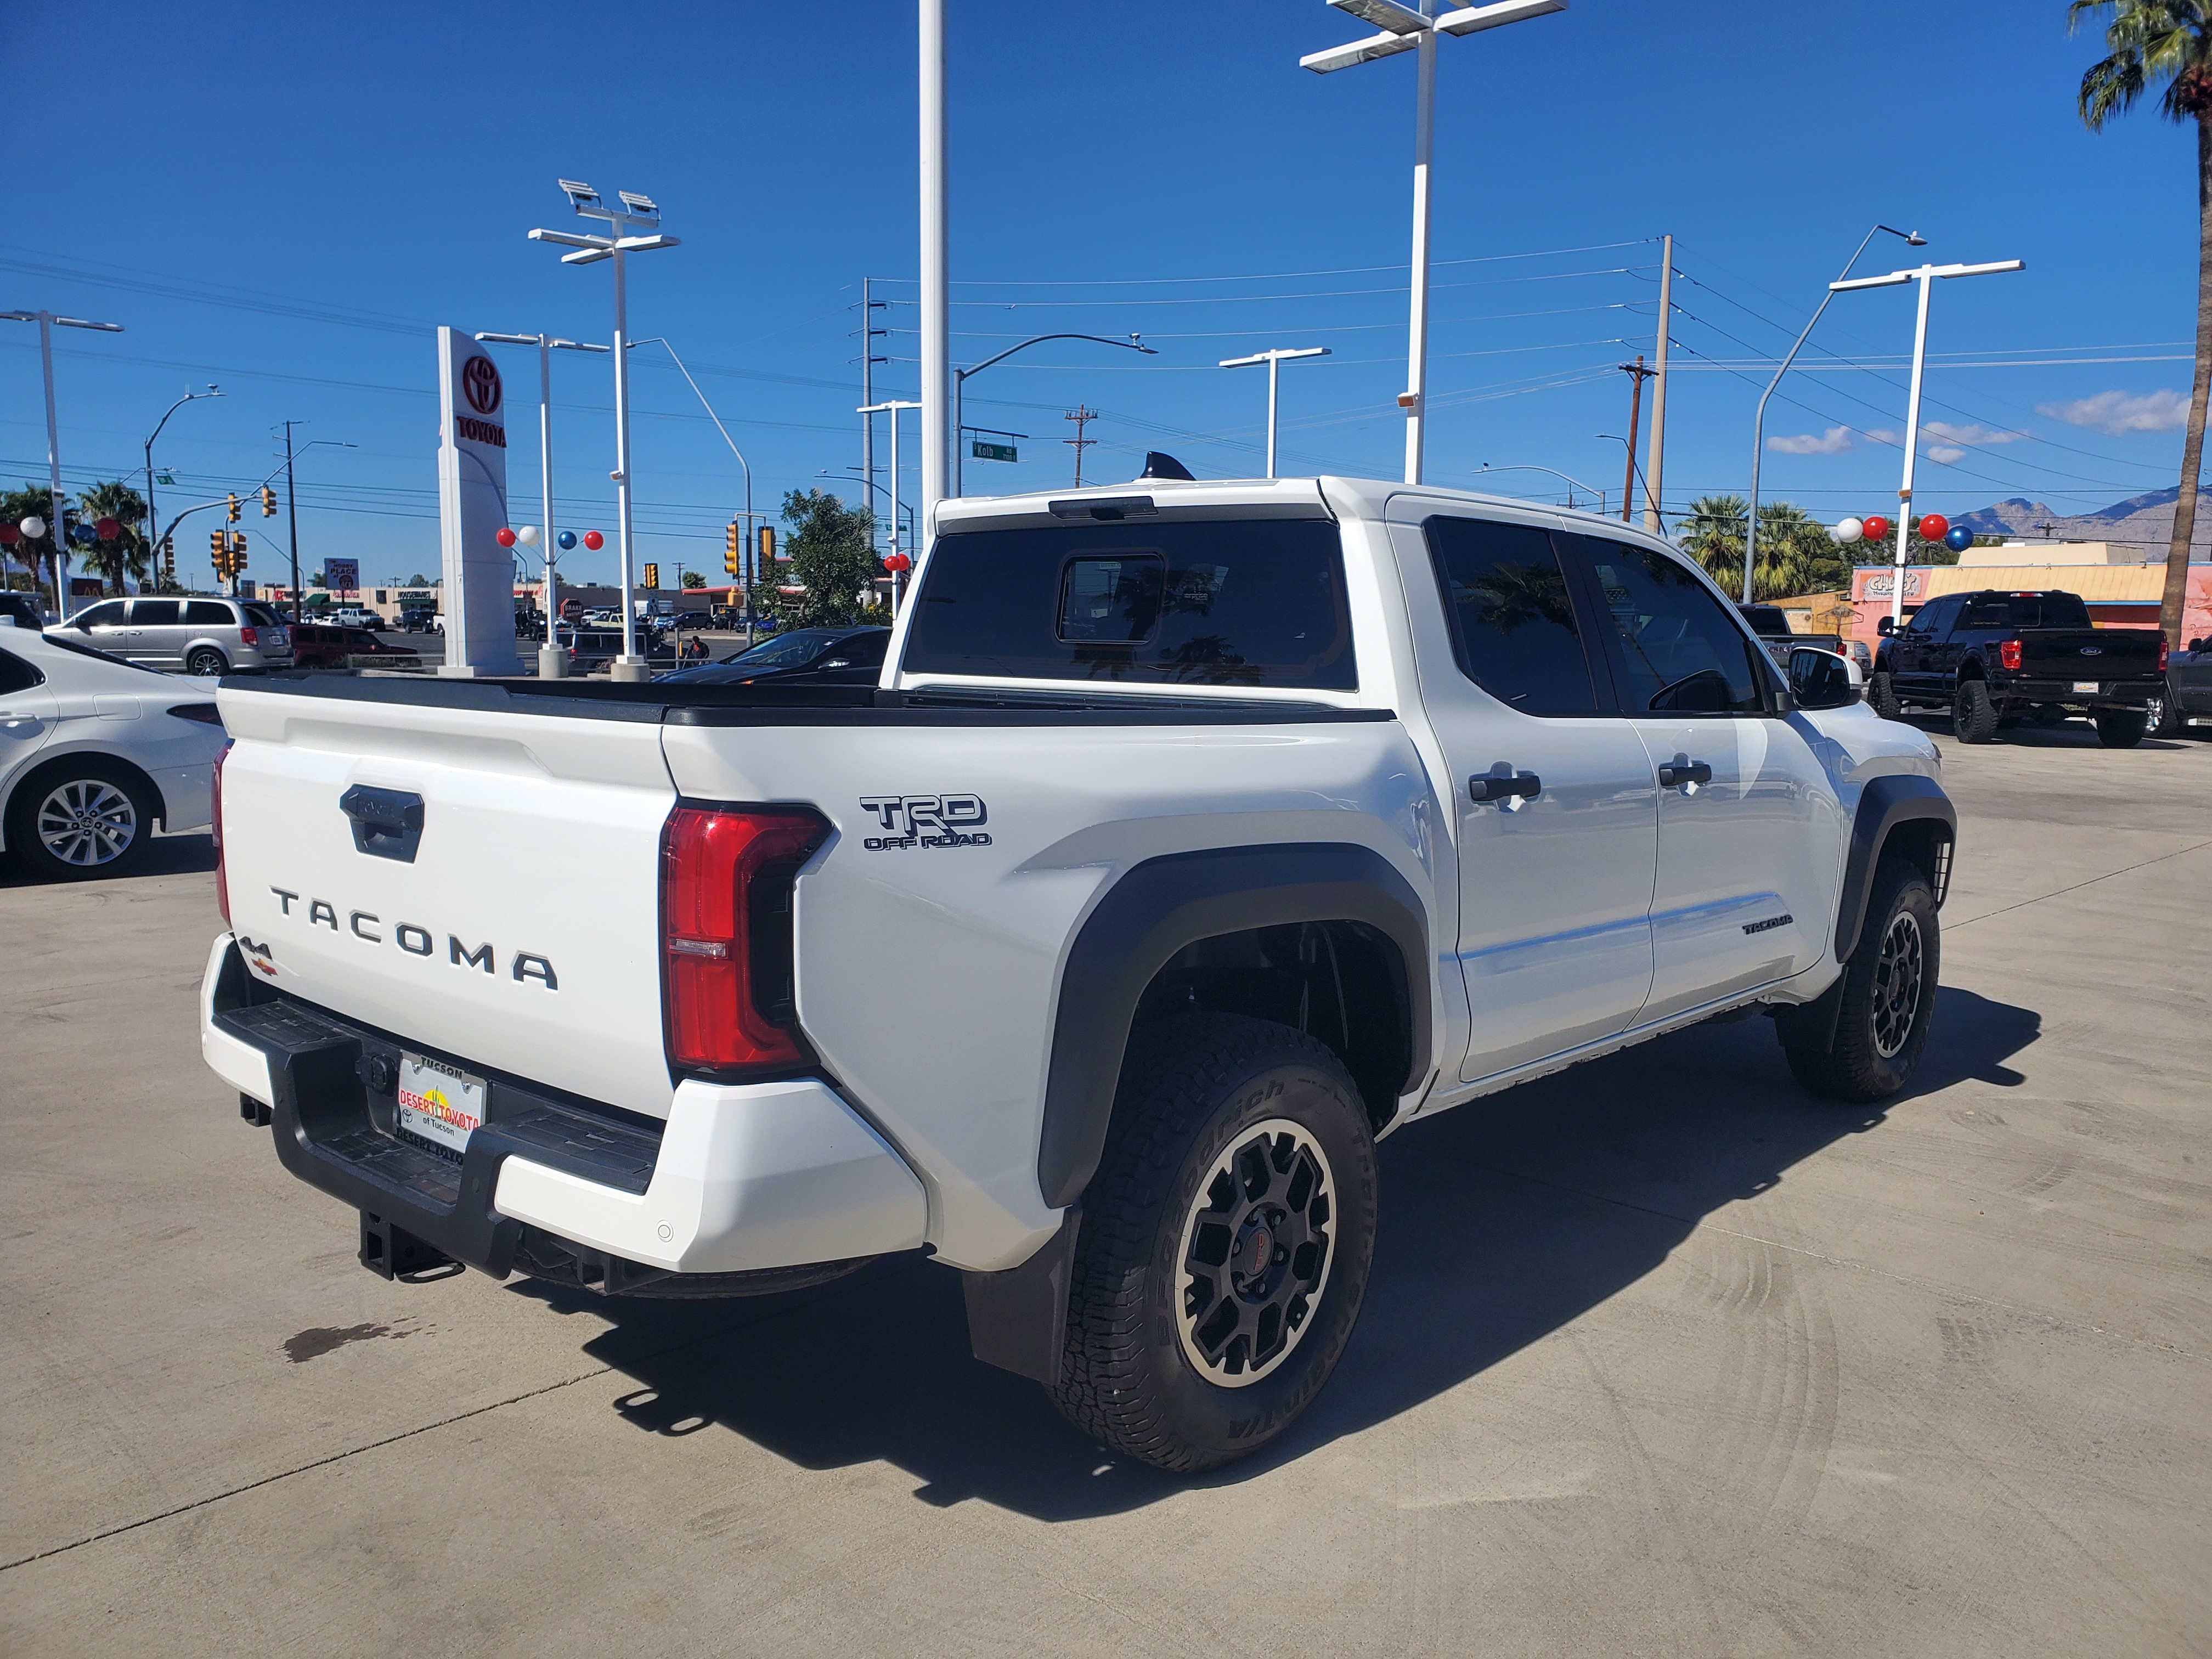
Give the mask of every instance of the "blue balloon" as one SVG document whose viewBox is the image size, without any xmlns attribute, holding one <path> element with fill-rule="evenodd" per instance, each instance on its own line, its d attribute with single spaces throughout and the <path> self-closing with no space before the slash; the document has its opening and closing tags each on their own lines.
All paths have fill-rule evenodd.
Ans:
<svg viewBox="0 0 2212 1659">
<path fill-rule="evenodd" d="M 573 550 L 577 544 L 578 538 L 574 532 L 564 530 L 557 533 L 556 539 L 558 545 L 563 551 Z"/>
<path fill-rule="evenodd" d="M 1943 538 L 1945 544 L 1954 551 L 1963 552 L 1974 544 L 1976 532 L 1964 526 L 1954 526 L 1946 533 Z"/>
<path fill-rule="evenodd" d="M 70 539 L 80 544 L 88 544 L 96 539 L 97 533 L 93 526 L 79 524 L 71 527 L 69 534 Z"/>
</svg>

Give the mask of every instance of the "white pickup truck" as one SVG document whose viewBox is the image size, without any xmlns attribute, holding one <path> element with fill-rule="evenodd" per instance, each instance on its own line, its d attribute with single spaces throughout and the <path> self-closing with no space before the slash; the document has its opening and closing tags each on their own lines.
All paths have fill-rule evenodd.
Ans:
<svg viewBox="0 0 2212 1659">
<path fill-rule="evenodd" d="M 361 1212 L 362 1260 L 389 1277 L 458 1261 L 497 1277 L 520 1271 L 611 1294 L 748 1294 L 821 1280 L 891 1252 L 924 1252 L 962 1273 L 977 1356 L 1039 1380 L 1083 1431 L 1138 1459 L 1188 1471 L 1247 1454 L 1284 1431 L 1328 1379 L 1358 1314 L 1376 1234 L 1376 1139 L 1419 1118 L 1717 1014 L 1770 1012 L 1796 1076 L 1817 1094 L 1866 1103 L 1905 1087 L 1927 1038 L 1955 821 L 1929 739 L 1863 706 L 1855 666 L 1811 651 L 1779 673 L 1730 602 L 1667 545 L 1612 521 L 1441 489 L 1331 478 L 1200 483 L 1149 477 L 1118 489 L 944 503 L 875 688 L 280 677 L 224 681 L 218 808 L 224 917 L 204 981 L 203 1053 L 296 1176 Z"/>
</svg>

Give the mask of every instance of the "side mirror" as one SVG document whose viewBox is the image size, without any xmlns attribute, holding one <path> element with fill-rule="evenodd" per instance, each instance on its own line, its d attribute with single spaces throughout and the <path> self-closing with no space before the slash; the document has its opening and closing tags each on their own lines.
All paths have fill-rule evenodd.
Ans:
<svg viewBox="0 0 2212 1659">
<path fill-rule="evenodd" d="M 1846 657 L 1810 647 L 1798 647 L 1790 653 L 1789 677 L 1792 697 L 1799 709 L 1812 710 L 1843 708 L 1859 702 L 1863 695 L 1863 681 L 1857 666 Z"/>
<path fill-rule="evenodd" d="M 1877 626 L 1878 633 L 1881 637 L 1889 637 L 1896 632 L 1895 621 L 1892 617 L 1883 616 L 1879 619 Z"/>
</svg>

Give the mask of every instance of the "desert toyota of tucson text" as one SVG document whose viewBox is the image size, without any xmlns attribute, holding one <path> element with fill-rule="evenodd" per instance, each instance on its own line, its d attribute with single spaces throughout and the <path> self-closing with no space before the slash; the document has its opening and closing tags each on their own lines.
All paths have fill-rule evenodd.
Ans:
<svg viewBox="0 0 2212 1659">
<path fill-rule="evenodd" d="M 795 686 L 289 677 L 224 681 L 219 806 L 224 917 L 203 982 L 202 1051 L 296 1176 L 359 1212 L 362 1260 L 388 1276 L 453 1261 L 620 1294 L 774 1291 L 913 1251 L 961 1273 L 975 1353 L 1039 1381 L 1081 1431 L 1139 1460 L 1185 1471 L 1226 1462 L 1279 1436 L 1323 1386 L 1354 1328 L 1375 1249 L 1377 1138 L 1524 1080 L 1724 1012 L 1765 1012 L 1799 1080 L 1817 1096 L 1866 1103 L 1906 1086 L 1928 1036 L 1955 823 L 1930 740 L 1865 706 L 1856 664 L 1809 649 L 1778 665 L 1728 599 L 1668 545 L 1613 521 L 1438 489 L 1330 478 L 1200 483 L 1149 476 L 1123 487 L 943 503 L 875 684 Z M 547 906 L 547 890 L 591 891 L 590 906 Z"/>
</svg>

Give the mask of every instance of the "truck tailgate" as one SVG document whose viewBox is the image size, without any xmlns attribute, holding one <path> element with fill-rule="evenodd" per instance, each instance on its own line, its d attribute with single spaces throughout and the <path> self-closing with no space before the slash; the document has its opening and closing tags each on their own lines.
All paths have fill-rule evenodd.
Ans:
<svg viewBox="0 0 2212 1659">
<path fill-rule="evenodd" d="M 569 717 L 305 695 L 225 684 L 217 700 L 234 743 L 222 773 L 224 858 L 232 923 L 257 970 L 281 988 L 428 1049 L 656 1116 L 666 1116 L 673 1091 L 664 1054 L 659 1000 L 659 854 L 660 830 L 674 798 L 656 719 Z M 386 813 L 397 831 L 410 801 L 419 805 L 419 834 L 362 835 L 343 802 L 356 787 L 356 813 Z"/>
<path fill-rule="evenodd" d="M 2155 630 L 2120 629 L 2048 629 L 2021 631 L 2022 673 L 2107 679 L 2155 677 L 2160 636 Z"/>
</svg>

